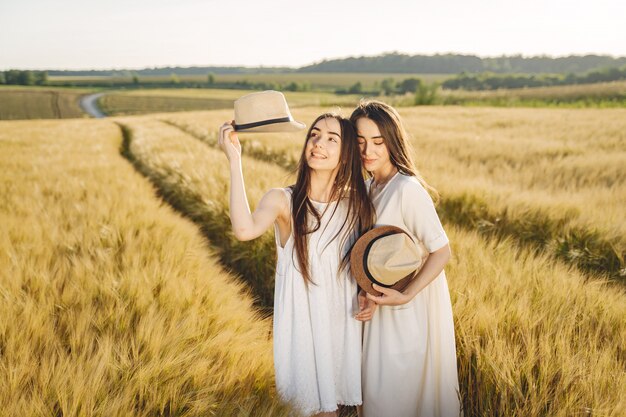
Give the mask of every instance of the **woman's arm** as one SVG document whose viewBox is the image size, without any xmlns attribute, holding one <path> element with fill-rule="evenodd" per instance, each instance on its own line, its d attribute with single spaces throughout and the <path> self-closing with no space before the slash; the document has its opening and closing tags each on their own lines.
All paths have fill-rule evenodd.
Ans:
<svg viewBox="0 0 626 417">
<path fill-rule="evenodd" d="M 241 146 L 233 127 L 230 123 L 225 123 L 220 127 L 219 142 L 220 146 L 228 158 L 230 165 L 231 186 L 230 191 L 230 215 L 232 227 L 235 237 L 240 240 L 251 240 L 263 234 L 277 219 L 281 219 L 280 224 L 290 224 L 284 220 L 289 218 L 289 202 L 284 192 L 278 189 L 272 189 L 263 196 L 255 211 L 251 214 L 246 194 L 242 170 L 241 153 Z"/>
<path fill-rule="evenodd" d="M 402 292 L 381 287 L 374 284 L 374 288 L 384 294 L 379 297 L 374 297 L 368 294 L 368 298 L 381 305 L 401 305 L 410 301 L 439 275 L 450 258 L 451 254 L 448 239 L 442 226 L 431 198 L 423 186 L 414 179 L 404 183 L 404 186 L 398 191 L 400 197 L 398 202 L 403 220 L 408 232 L 422 241 L 430 253 L 425 264 Z"/>
</svg>

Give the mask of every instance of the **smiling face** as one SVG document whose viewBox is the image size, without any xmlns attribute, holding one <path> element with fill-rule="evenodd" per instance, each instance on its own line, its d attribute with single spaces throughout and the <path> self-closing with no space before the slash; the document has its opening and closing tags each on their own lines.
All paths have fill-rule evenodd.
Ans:
<svg viewBox="0 0 626 417">
<path fill-rule="evenodd" d="M 322 118 L 311 129 L 310 134 L 307 140 L 305 151 L 305 156 L 307 164 L 312 170 L 327 170 L 332 171 L 338 168 L 341 155 L 342 140 L 341 135 L 341 127 L 339 121 L 333 118 Z"/>
<path fill-rule="evenodd" d="M 376 123 L 370 119 L 365 117 L 360 117 L 356 122 L 357 135 L 363 166 L 366 170 L 375 174 L 377 172 L 388 172 L 393 166 L 388 148 L 382 135 Z"/>
</svg>

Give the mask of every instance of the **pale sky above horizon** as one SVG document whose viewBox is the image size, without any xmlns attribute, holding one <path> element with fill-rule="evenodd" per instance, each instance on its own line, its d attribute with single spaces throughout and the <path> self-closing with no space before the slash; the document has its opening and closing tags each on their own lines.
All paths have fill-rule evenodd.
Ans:
<svg viewBox="0 0 626 417">
<path fill-rule="evenodd" d="M 39 0 L 0 0 L 0 69 L 101 69 L 176 66 L 301 66 L 327 59 L 379 54 L 394 51 L 411 54 L 458 53 L 491 56 L 520 54 L 557 56 L 591 54 L 626 56 L 626 2 L 618 0 L 579 1 L 575 0 L 528 0 L 524 1 L 494 0 L 425 0 L 411 1 L 389 0 L 319 0 L 312 2 L 280 0 L 250 1 L 180 0 L 176 1 L 154 0 L 121 1 L 61 0 L 54 2 Z"/>
</svg>

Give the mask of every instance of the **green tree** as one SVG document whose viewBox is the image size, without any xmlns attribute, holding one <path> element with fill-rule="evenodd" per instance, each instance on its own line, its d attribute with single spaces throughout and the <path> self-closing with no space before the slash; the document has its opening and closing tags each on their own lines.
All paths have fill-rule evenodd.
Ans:
<svg viewBox="0 0 626 417">
<path fill-rule="evenodd" d="M 385 95 L 391 95 L 395 90 L 396 83 L 395 82 L 393 78 L 388 78 L 383 80 L 382 80 L 380 88 L 381 88 L 381 92 Z"/>
<path fill-rule="evenodd" d="M 414 103 L 417 105 L 431 105 L 435 104 L 437 97 L 437 93 L 438 85 L 435 83 L 429 84 L 431 85 L 420 84 L 416 93 Z"/>
<path fill-rule="evenodd" d="M 132 76 L 132 82 L 134 85 L 138 85 L 140 82 L 138 75 L 135 72 Z"/>
<path fill-rule="evenodd" d="M 421 80 L 417 78 L 407 78 L 402 81 L 398 86 L 398 92 L 401 94 L 412 93 L 416 93 L 421 84 Z"/>
<path fill-rule="evenodd" d="M 297 83 L 292 81 L 292 82 L 285 86 L 284 88 L 286 91 L 290 91 L 294 92 L 299 91 L 299 86 Z"/>
<path fill-rule="evenodd" d="M 180 79 L 176 73 L 171 73 L 170 76 L 170 83 L 173 84 L 178 84 L 180 83 Z"/>
<path fill-rule="evenodd" d="M 13 85 L 35 85 L 35 77 L 32 71 L 26 70 L 9 70 L 5 72 L 5 80 L 6 84 Z"/>
<path fill-rule="evenodd" d="M 207 75 L 207 81 L 208 85 L 213 85 L 215 82 L 215 77 L 213 73 L 211 72 L 210 71 Z"/>
<path fill-rule="evenodd" d="M 34 82 L 37 85 L 46 85 L 48 81 L 48 75 L 47 71 L 38 71 L 33 74 Z"/>
<path fill-rule="evenodd" d="M 20 78 L 20 84 L 23 85 L 34 85 L 35 83 L 35 76 L 33 72 L 28 70 L 24 71 L 21 71 Z"/>
<path fill-rule="evenodd" d="M 16 84 L 17 84 L 17 77 L 16 75 L 17 71 L 15 70 L 9 70 L 4 73 L 5 81 L 5 83 L 9 85 Z"/>
<path fill-rule="evenodd" d="M 353 94 L 359 94 L 363 92 L 362 83 L 359 81 L 349 87 L 348 92 L 348 93 Z"/>
</svg>

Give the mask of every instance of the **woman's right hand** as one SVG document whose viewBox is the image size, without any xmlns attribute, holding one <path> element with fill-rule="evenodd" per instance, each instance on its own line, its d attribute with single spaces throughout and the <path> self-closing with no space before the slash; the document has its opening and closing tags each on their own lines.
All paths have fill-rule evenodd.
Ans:
<svg viewBox="0 0 626 417">
<path fill-rule="evenodd" d="M 226 155 L 230 162 L 238 161 L 241 160 L 241 145 L 238 138 L 237 134 L 234 129 L 232 122 L 225 122 L 219 129 L 219 135 L 218 142 L 222 150 Z"/>
</svg>

